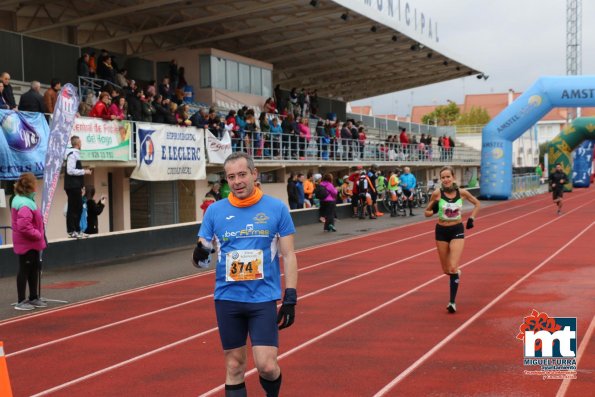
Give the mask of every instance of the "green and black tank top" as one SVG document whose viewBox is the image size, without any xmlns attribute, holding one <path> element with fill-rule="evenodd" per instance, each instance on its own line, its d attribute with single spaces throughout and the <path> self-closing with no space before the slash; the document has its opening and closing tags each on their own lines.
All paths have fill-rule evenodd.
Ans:
<svg viewBox="0 0 595 397">
<path fill-rule="evenodd" d="M 462 219 L 462 214 L 463 200 L 460 194 L 459 189 L 456 189 L 456 196 L 452 199 L 447 197 L 442 189 L 440 191 L 441 196 L 438 205 L 438 216 L 440 220 L 445 221 L 458 221 Z"/>
</svg>

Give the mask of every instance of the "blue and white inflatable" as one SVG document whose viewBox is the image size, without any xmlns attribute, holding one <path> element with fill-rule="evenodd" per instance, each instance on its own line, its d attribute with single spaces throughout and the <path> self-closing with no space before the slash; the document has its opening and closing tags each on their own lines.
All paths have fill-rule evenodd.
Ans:
<svg viewBox="0 0 595 397">
<path fill-rule="evenodd" d="M 482 150 L 480 192 L 482 198 L 497 200 L 510 198 L 512 191 L 512 142 L 537 122 L 553 108 L 558 107 L 590 107 L 595 106 L 595 76 L 550 76 L 541 78 L 502 112 L 484 127 L 482 135 Z"/>
</svg>

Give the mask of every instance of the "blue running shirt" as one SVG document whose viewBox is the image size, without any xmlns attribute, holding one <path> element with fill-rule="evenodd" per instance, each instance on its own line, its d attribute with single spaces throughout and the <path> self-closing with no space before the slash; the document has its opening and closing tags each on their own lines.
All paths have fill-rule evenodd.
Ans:
<svg viewBox="0 0 595 397">
<path fill-rule="evenodd" d="M 232 206 L 226 198 L 210 205 L 205 214 L 198 235 L 206 240 L 215 242 L 217 249 L 216 284 L 214 296 L 216 300 L 224 300 L 259 303 L 281 299 L 281 285 L 278 252 L 278 239 L 295 233 L 295 228 L 287 207 L 282 201 L 264 194 L 262 199 L 253 206 L 240 208 Z"/>
</svg>

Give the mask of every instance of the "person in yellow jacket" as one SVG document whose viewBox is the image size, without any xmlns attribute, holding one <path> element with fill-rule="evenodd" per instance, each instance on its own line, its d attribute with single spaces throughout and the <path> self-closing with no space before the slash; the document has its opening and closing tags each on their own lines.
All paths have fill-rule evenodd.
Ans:
<svg viewBox="0 0 595 397">
<path fill-rule="evenodd" d="M 313 202 L 313 193 L 315 188 L 313 180 L 313 173 L 312 171 L 308 171 L 307 176 L 303 183 L 305 201 L 307 201 L 306 208 L 311 207 Z"/>
<path fill-rule="evenodd" d="M 398 175 L 398 171 L 392 170 L 389 177 L 387 187 L 389 195 L 390 193 L 391 207 L 391 217 L 395 217 L 397 215 L 396 210 L 398 195 L 398 190 L 400 182 Z"/>
</svg>

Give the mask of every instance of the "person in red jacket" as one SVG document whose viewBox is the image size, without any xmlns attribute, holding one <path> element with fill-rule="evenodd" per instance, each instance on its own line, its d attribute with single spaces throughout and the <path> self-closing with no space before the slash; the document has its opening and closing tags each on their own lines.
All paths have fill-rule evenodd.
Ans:
<svg viewBox="0 0 595 397">
<path fill-rule="evenodd" d="M 109 108 L 111 100 L 110 94 L 106 92 L 101 92 L 99 99 L 92 109 L 88 116 L 91 117 L 100 118 L 106 120 L 111 120 L 117 117 L 114 115 L 110 115 Z"/>
<path fill-rule="evenodd" d="M 399 141 L 401 145 L 403 153 L 407 156 L 409 152 L 409 146 L 408 148 L 409 143 L 409 139 L 405 128 L 401 127 L 400 130 L 401 132 L 399 136 Z"/>
<path fill-rule="evenodd" d="M 47 307 L 46 303 L 39 299 L 38 290 L 40 270 L 40 253 L 46 246 L 42 215 L 35 202 L 36 186 L 36 177 L 31 173 L 22 173 L 14 186 L 16 194 L 12 200 L 11 205 L 13 250 L 19 257 L 19 268 L 17 276 L 17 289 L 18 299 L 15 310 L 32 310 L 36 307 Z M 26 289 L 29 284 L 29 300 L 26 299 Z"/>
</svg>

